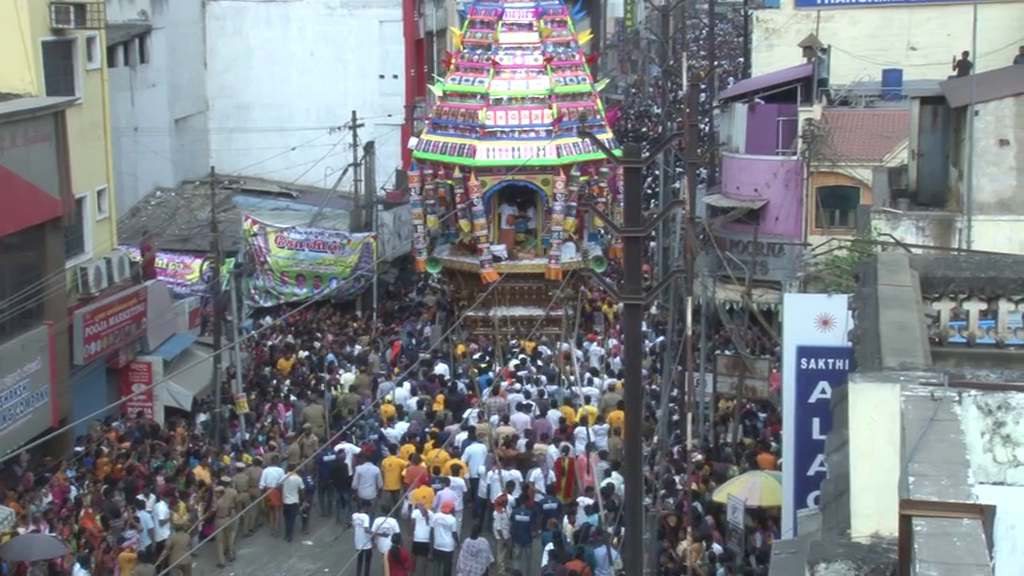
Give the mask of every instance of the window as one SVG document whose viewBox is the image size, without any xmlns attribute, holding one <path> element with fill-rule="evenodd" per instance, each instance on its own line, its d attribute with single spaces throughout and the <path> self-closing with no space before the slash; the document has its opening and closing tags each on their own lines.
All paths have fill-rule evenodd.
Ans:
<svg viewBox="0 0 1024 576">
<path fill-rule="evenodd" d="M 86 60 L 86 70 L 94 70 L 102 67 L 102 53 L 100 49 L 99 33 L 90 33 L 85 36 Z"/>
<path fill-rule="evenodd" d="M 124 42 L 118 45 L 121 47 L 121 59 L 122 65 L 130 67 L 135 65 L 135 62 L 133 52 L 131 48 L 132 42 Z"/>
<path fill-rule="evenodd" d="M 0 238 L 0 342 L 4 342 L 40 325 L 44 318 L 45 288 L 52 287 L 45 280 L 46 259 L 45 254 L 46 239 L 45 234 L 45 225 L 37 225 Z"/>
<path fill-rule="evenodd" d="M 107 64 L 108 68 L 115 68 L 119 67 L 120 63 L 120 54 L 119 45 L 114 45 L 112 46 L 108 46 L 106 50 L 107 52 Z"/>
<path fill-rule="evenodd" d="M 757 226 L 761 224 L 762 208 L 749 209 L 742 213 L 739 217 L 730 219 L 729 221 L 735 223 L 750 226 Z M 723 208 L 709 205 L 707 208 L 707 218 L 712 219 L 721 218 L 729 215 L 734 212 L 735 208 Z"/>
<path fill-rule="evenodd" d="M 96 189 L 96 221 L 107 219 L 110 215 L 110 209 L 109 186 L 103 186 Z"/>
<path fill-rule="evenodd" d="M 143 34 L 138 37 L 138 59 L 139 63 L 144 64 L 149 62 L 149 34 Z"/>
<path fill-rule="evenodd" d="M 816 229 L 856 229 L 856 214 L 860 201 L 861 190 L 858 186 L 840 185 L 831 185 L 816 187 Z"/>
<path fill-rule="evenodd" d="M 74 222 L 64 227 L 65 257 L 69 266 L 76 264 L 80 261 L 87 259 L 91 248 L 90 244 L 91 228 L 90 223 L 91 211 L 89 205 L 89 194 L 77 196 L 75 202 L 75 215 Z"/>
<path fill-rule="evenodd" d="M 42 58 L 46 96 L 55 97 L 72 97 L 79 96 L 78 89 L 77 44 L 77 37 L 46 39 L 42 41 Z"/>
</svg>

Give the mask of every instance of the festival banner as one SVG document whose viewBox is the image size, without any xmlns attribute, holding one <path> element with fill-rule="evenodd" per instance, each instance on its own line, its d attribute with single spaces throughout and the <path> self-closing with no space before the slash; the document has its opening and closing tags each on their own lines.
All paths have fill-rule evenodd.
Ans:
<svg viewBox="0 0 1024 576">
<path fill-rule="evenodd" d="M 243 221 L 245 261 L 253 266 L 253 275 L 249 277 L 245 293 L 250 306 L 263 307 L 308 300 L 314 298 L 347 299 L 359 293 L 370 283 L 375 272 L 376 250 L 376 237 L 369 233 L 350 233 L 326 229 L 277 226 L 245 215 Z"/>
<path fill-rule="evenodd" d="M 157 279 L 162 280 L 176 297 L 203 296 L 208 293 L 208 285 L 212 277 L 213 270 L 207 268 L 208 256 L 200 253 L 163 251 L 157 251 L 155 266 Z M 228 258 L 221 266 L 221 275 L 225 289 L 234 264 L 234 258 Z M 118 248 L 126 252 L 134 262 L 141 262 L 140 250 L 136 247 L 122 245 Z"/>
</svg>

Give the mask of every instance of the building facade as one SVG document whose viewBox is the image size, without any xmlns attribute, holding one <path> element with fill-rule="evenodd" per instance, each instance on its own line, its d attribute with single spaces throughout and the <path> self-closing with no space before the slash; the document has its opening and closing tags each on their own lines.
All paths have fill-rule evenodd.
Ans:
<svg viewBox="0 0 1024 576">
<path fill-rule="evenodd" d="M 4 391 L 4 400 L 0 410 L 0 451 L 5 453 L 57 426 L 71 412 L 68 397 L 69 351 L 66 325 L 68 296 L 65 280 L 65 251 L 76 215 L 68 149 L 67 114 L 76 101 L 75 97 L 16 97 L 8 95 L 0 100 L 0 188 L 5 194 L 5 209 L 0 212 L 0 386 Z"/>
<path fill-rule="evenodd" d="M 56 3 L 13 0 L 0 7 L 0 52 L 6 55 L 0 70 L 0 91 L 23 96 L 65 98 L 74 98 L 73 104 L 64 111 L 69 159 L 69 181 L 73 196 L 74 219 L 69 222 L 68 238 L 65 254 L 69 270 L 116 248 L 116 208 L 106 87 L 106 69 L 104 63 L 103 5 L 96 3 Z"/>
<path fill-rule="evenodd" d="M 199 179 L 208 173 L 210 162 L 207 113 L 208 107 L 205 77 L 206 41 L 203 2 L 198 0 L 168 2 L 157 0 L 124 0 L 106 2 L 107 27 L 105 48 L 109 67 L 112 141 L 116 169 L 114 177 L 120 211 L 124 214 L 155 188 L 173 188 L 185 180 Z"/>
<path fill-rule="evenodd" d="M 752 20 L 752 74 L 757 76 L 792 65 L 799 54 L 798 44 L 811 33 L 827 47 L 832 58 L 828 77 L 833 85 L 844 85 L 867 79 L 880 80 L 884 68 L 900 69 L 905 79 L 942 79 L 952 74 L 952 59 L 965 50 L 972 50 L 974 24 L 973 11 L 977 5 L 977 70 L 985 71 L 1011 64 L 1020 43 L 1020 2 L 992 2 L 896 0 L 767 0 L 765 9 L 755 11 Z"/>
</svg>

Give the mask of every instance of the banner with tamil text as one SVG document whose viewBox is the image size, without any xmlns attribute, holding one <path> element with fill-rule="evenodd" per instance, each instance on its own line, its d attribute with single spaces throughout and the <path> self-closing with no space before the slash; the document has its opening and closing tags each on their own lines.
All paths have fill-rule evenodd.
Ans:
<svg viewBox="0 0 1024 576">
<path fill-rule="evenodd" d="M 245 261 L 252 266 L 252 275 L 248 280 L 245 293 L 250 306 L 263 307 L 307 300 L 313 298 L 347 299 L 359 293 L 370 283 L 375 272 L 376 250 L 376 236 L 369 233 L 350 233 L 326 229 L 279 226 L 247 216 L 243 220 Z"/>
</svg>

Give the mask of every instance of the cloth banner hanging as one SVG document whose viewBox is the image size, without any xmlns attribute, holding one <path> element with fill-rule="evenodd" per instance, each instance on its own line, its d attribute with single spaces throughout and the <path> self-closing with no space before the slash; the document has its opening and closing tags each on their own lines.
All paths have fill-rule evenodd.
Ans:
<svg viewBox="0 0 1024 576">
<path fill-rule="evenodd" d="M 545 271 L 545 278 L 551 280 L 562 280 L 561 251 L 563 240 L 563 223 L 565 218 L 566 186 L 566 179 L 561 170 L 554 180 L 554 200 L 551 207 L 550 234 L 550 243 L 547 267 Z"/>
<path fill-rule="evenodd" d="M 426 221 L 426 227 L 428 232 L 437 230 L 439 225 L 437 195 L 438 192 L 435 173 L 428 164 L 425 169 L 423 175 L 424 179 L 423 186 L 424 206 Z"/>
<path fill-rule="evenodd" d="M 468 186 L 474 235 L 479 262 L 481 279 L 483 283 L 488 284 L 496 281 L 500 278 L 493 266 L 493 259 L 490 246 L 486 213 L 484 207 L 480 184 L 475 175 L 471 175 Z"/>
<path fill-rule="evenodd" d="M 245 262 L 253 266 L 253 274 L 247 280 L 245 292 L 249 306 L 263 307 L 322 298 L 340 300 L 355 296 L 371 283 L 375 273 L 376 253 L 376 235 L 368 233 L 355 234 L 327 229 L 278 226 L 246 215 L 243 219 Z"/>
<path fill-rule="evenodd" d="M 413 254 L 415 262 L 415 271 L 425 273 L 428 254 L 428 246 L 426 230 L 426 225 L 421 187 L 420 171 L 417 165 L 413 162 L 408 175 L 408 184 L 410 192 L 410 217 L 413 230 Z"/>
</svg>

